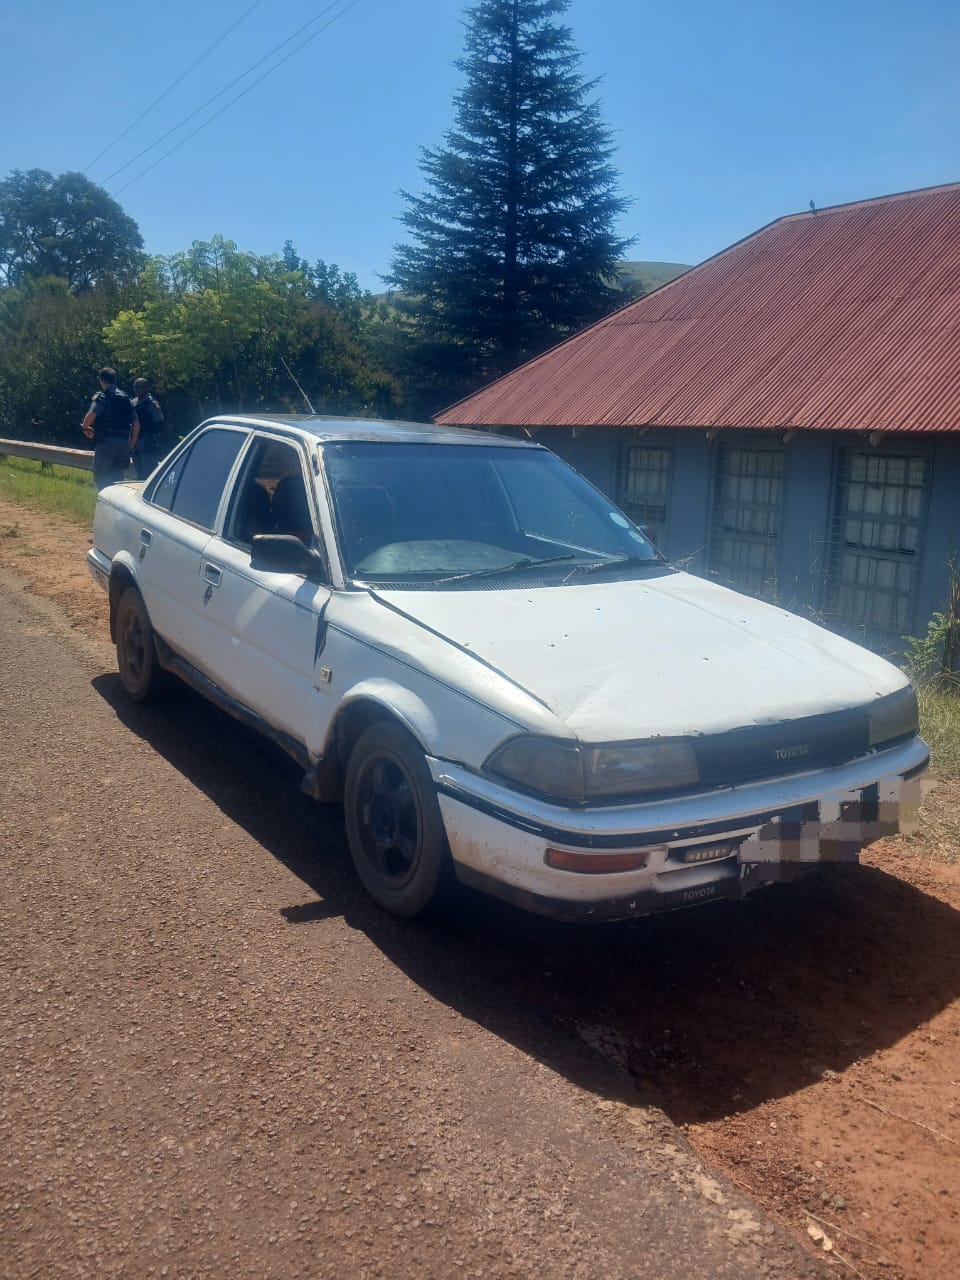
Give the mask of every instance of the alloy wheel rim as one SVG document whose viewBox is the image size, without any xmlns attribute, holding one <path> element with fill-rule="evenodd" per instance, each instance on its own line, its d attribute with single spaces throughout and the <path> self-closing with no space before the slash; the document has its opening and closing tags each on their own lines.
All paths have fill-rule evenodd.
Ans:
<svg viewBox="0 0 960 1280">
<path fill-rule="evenodd" d="M 359 834 L 364 857 L 371 869 L 394 888 L 402 888 L 415 874 L 419 862 L 420 844 L 420 815 L 411 779 L 403 765 L 392 756 L 378 755 L 367 762 L 361 774 L 358 789 Z"/>
<path fill-rule="evenodd" d="M 145 643 L 142 625 L 138 616 L 135 612 L 131 611 L 127 618 L 124 630 L 124 644 L 123 649 L 125 665 L 128 673 L 138 683 L 142 676 L 145 662 Z"/>
</svg>

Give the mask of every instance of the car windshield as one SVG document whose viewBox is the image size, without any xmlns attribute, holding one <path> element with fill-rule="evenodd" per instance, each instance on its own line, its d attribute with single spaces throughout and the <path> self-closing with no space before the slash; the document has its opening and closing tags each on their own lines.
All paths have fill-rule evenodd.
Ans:
<svg viewBox="0 0 960 1280">
<path fill-rule="evenodd" d="M 609 566 L 603 573 L 639 576 L 671 571 L 651 543 L 621 512 L 573 470 L 547 450 L 504 445 L 351 441 L 327 443 L 323 450 L 345 573 L 352 579 L 408 586 L 490 585 L 514 577 L 525 586 L 587 581 L 592 566 Z"/>
</svg>

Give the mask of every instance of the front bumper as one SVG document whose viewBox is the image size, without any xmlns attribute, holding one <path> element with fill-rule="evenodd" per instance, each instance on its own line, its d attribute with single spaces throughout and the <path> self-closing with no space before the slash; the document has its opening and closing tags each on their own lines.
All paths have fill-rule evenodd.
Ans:
<svg viewBox="0 0 960 1280">
<path fill-rule="evenodd" d="M 429 759 L 457 875 L 461 880 L 540 913 L 566 919 L 607 920 L 695 905 L 720 898 L 738 898 L 764 883 L 791 878 L 823 861 L 856 861 L 862 847 L 881 837 L 912 828 L 920 802 L 920 776 L 930 759 L 925 743 L 916 738 L 843 765 L 645 803 L 574 810 L 520 794 L 492 779 L 446 761 Z M 638 870 L 598 874 L 554 869 L 544 861 L 548 849 L 571 851 L 588 858 L 591 851 L 644 851 L 646 864 Z M 730 846 L 730 855 L 713 861 L 685 861 L 703 847 Z"/>
</svg>

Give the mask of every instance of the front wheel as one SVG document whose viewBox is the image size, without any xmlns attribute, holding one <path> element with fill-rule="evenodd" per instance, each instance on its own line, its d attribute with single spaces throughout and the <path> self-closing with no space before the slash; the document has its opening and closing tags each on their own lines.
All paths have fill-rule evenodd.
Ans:
<svg viewBox="0 0 960 1280">
<path fill-rule="evenodd" d="M 452 878 L 445 833 L 430 772 L 417 743 L 403 728 L 389 721 L 378 721 L 367 728 L 358 739 L 349 758 L 344 793 L 346 830 L 352 859 L 359 877 L 370 896 L 385 910 L 399 917 L 414 917 L 437 905 L 444 895 Z"/>
<path fill-rule="evenodd" d="M 120 679 L 125 692 L 132 701 L 143 703 L 155 699 L 163 690 L 164 674 L 158 660 L 154 635 L 142 597 L 136 588 L 128 587 L 123 593 L 118 604 L 115 625 L 117 660 Z"/>
</svg>

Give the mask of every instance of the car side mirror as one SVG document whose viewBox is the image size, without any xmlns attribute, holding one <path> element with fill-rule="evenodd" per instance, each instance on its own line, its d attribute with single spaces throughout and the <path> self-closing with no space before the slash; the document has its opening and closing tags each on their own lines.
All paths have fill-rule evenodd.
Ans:
<svg viewBox="0 0 960 1280">
<path fill-rule="evenodd" d="M 258 570 L 305 575 L 312 578 L 323 576 L 326 569 L 325 560 L 320 553 L 306 546 L 298 537 L 287 534 L 259 534 L 252 538 L 251 567 Z"/>
</svg>

